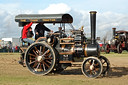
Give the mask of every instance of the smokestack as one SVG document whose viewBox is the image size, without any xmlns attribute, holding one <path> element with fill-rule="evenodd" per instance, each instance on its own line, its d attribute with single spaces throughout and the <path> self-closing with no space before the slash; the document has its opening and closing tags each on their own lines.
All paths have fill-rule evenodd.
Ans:
<svg viewBox="0 0 128 85">
<path fill-rule="evenodd" d="M 116 28 L 112 28 L 113 32 L 113 39 L 115 39 L 115 34 Z"/>
<path fill-rule="evenodd" d="M 94 11 L 90 11 L 90 15 L 91 23 L 91 44 L 95 44 L 96 42 L 96 13 L 98 12 Z"/>
</svg>

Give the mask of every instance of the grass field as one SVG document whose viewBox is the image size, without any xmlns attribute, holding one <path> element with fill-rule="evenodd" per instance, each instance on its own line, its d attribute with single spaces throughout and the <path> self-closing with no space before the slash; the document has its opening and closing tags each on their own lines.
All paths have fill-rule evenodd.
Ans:
<svg viewBox="0 0 128 85">
<path fill-rule="evenodd" d="M 81 71 L 80 67 L 69 67 L 61 73 L 59 74 L 51 74 L 44 76 L 35 75 L 29 72 L 27 68 L 25 66 L 25 68 L 18 64 L 18 62 L 20 55 L 19 53 L 0 53 L 0 85 L 127 85 L 128 83 L 128 53 L 126 52 L 121 53 L 123 54 L 112 53 L 108 54 L 102 53 L 101 55 L 105 56 L 110 60 L 111 66 L 111 71 L 109 76 L 107 77 L 101 77 L 94 79 L 88 78 L 83 75 Z"/>
</svg>

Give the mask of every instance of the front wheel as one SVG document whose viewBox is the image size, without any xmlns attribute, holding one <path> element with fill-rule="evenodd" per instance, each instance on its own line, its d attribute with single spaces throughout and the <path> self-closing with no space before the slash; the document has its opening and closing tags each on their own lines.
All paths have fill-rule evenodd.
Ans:
<svg viewBox="0 0 128 85">
<path fill-rule="evenodd" d="M 107 54 L 110 53 L 110 48 L 109 50 L 110 46 L 109 44 L 106 44 L 105 49 L 105 51 Z"/>
<path fill-rule="evenodd" d="M 45 75 L 49 73 L 54 69 L 56 62 L 56 54 L 54 49 L 49 45 L 45 42 L 38 42 L 34 43 L 30 46 L 29 47 L 26 52 L 25 55 L 25 61 L 27 68 L 28 66 L 29 71 L 35 74 L 38 74 Z"/>
<path fill-rule="evenodd" d="M 86 76 L 92 78 L 96 78 L 97 77 L 102 73 L 103 67 L 101 62 L 98 58 L 94 57 L 89 57 L 83 61 L 82 68 L 82 73 Z"/>
<path fill-rule="evenodd" d="M 118 53 L 122 53 L 122 46 L 123 45 L 119 44 L 117 46 L 117 51 Z"/>
</svg>

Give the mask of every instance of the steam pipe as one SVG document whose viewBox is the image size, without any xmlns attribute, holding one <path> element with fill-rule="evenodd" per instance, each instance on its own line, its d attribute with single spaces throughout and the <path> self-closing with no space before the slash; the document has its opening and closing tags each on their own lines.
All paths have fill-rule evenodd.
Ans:
<svg viewBox="0 0 128 85">
<path fill-rule="evenodd" d="M 95 44 L 96 42 L 96 13 L 98 12 L 94 11 L 90 11 L 90 15 L 91 25 L 91 44 Z"/>
</svg>

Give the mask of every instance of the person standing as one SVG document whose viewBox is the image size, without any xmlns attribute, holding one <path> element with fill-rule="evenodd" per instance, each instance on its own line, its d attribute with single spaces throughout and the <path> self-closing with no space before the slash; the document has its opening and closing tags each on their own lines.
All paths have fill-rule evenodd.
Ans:
<svg viewBox="0 0 128 85">
<path fill-rule="evenodd" d="M 30 38 L 29 40 L 27 36 L 28 30 L 31 26 L 33 23 L 32 22 L 30 23 L 25 23 L 25 24 L 22 31 L 22 37 L 23 41 L 27 42 L 31 44 L 35 41 L 31 40 Z"/>
<path fill-rule="evenodd" d="M 35 30 L 35 40 L 36 40 L 40 37 L 44 37 L 44 35 L 45 31 L 52 32 L 52 30 L 51 30 L 44 25 L 44 23 L 40 23 L 36 25 Z"/>
</svg>

